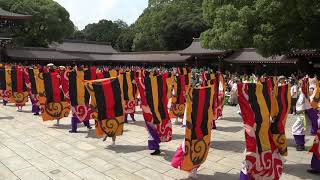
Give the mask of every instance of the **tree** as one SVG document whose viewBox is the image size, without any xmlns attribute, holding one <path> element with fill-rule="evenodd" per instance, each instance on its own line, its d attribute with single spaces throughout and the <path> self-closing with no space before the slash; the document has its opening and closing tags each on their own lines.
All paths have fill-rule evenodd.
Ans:
<svg viewBox="0 0 320 180">
<path fill-rule="evenodd" d="M 127 28 L 126 28 L 123 30 L 122 31 L 118 37 L 117 40 L 115 48 L 120 51 L 129 52 L 133 50 L 132 47 L 135 34 L 134 33 L 133 29 L 134 27 L 132 26 Z"/>
<path fill-rule="evenodd" d="M 239 1 L 229 0 L 204 0 L 203 5 L 203 9 L 204 19 L 211 28 L 201 34 L 201 44 L 205 47 L 215 49 L 234 49 L 250 47 L 257 48 L 258 52 L 265 56 L 277 55 L 289 53 L 293 50 L 302 49 L 319 49 L 320 45 L 320 36 L 318 32 L 320 27 L 320 3 L 316 0 L 298 0 L 294 1 L 290 0 L 243 0 Z"/>
<path fill-rule="evenodd" d="M 54 41 L 60 42 L 66 37 L 70 36 L 74 30 L 74 26 L 72 22 L 69 18 L 69 13 L 61 6 L 57 3 L 52 0 L 36 0 L 38 1 L 30 0 L 0 0 L 0 6 L 5 9 L 10 11 L 19 13 L 24 14 L 29 14 L 33 16 L 31 20 L 26 22 L 22 27 L 18 26 L 10 30 L 13 32 L 14 40 L 17 45 L 26 46 L 35 46 L 46 47 Z"/>
<path fill-rule="evenodd" d="M 108 20 L 101 20 L 97 23 L 88 24 L 82 32 L 83 32 L 85 40 L 103 42 L 109 42 L 113 45 L 111 46 L 116 46 L 116 44 L 118 37 L 124 29 L 128 28 L 128 26 L 124 21 L 120 20 L 114 21 L 115 22 Z"/>
<path fill-rule="evenodd" d="M 149 6 L 145 9 L 143 13 L 134 24 L 134 30 L 135 34 L 133 42 L 133 49 L 137 51 L 154 50 L 176 50 L 183 49 L 190 45 L 194 37 L 199 37 L 201 32 L 207 29 L 207 27 L 203 19 L 202 12 L 202 0 L 149 0 Z"/>
</svg>

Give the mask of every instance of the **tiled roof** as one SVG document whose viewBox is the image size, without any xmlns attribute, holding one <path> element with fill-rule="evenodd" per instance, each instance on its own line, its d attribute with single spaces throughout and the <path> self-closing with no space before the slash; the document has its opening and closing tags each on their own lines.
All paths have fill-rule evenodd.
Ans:
<svg viewBox="0 0 320 180">
<path fill-rule="evenodd" d="M 29 19 L 33 17 L 30 15 L 26 15 L 10 12 L 5 10 L 1 8 L 0 9 L 0 19 L 6 19 L 10 20 L 15 19 Z"/>
<path fill-rule="evenodd" d="M 87 41 L 66 40 L 65 40 L 64 41 L 64 42 L 60 44 L 58 43 L 54 43 L 49 47 L 56 49 L 60 51 L 73 52 L 92 53 L 106 53 L 104 54 L 112 53 L 116 53 L 118 52 L 114 49 L 112 47 L 109 43 L 103 43 Z"/>
<path fill-rule="evenodd" d="M 156 63 L 155 62 L 163 63 L 170 62 L 183 62 L 187 61 L 190 57 L 191 56 L 182 56 L 176 52 L 167 52 L 163 51 L 161 52 L 135 52 L 125 53 L 105 54 L 98 54 L 78 53 L 67 53 L 74 56 L 82 57 L 81 58 L 83 59 L 97 61 L 121 62 L 137 62 L 137 63 L 141 62 L 145 63 L 146 62 Z"/>
<path fill-rule="evenodd" d="M 5 50 L 6 55 L 13 59 L 20 60 L 54 60 L 58 61 L 73 60 L 78 60 L 81 58 L 63 53 L 60 52 L 53 49 L 43 48 L 9 48 Z"/>
<path fill-rule="evenodd" d="M 187 48 L 178 52 L 182 55 L 221 55 L 225 54 L 226 51 L 224 50 L 215 50 L 203 48 L 201 46 L 200 39 L 195 37 L 191 45 Z"/>
<path fill-rule="evenodd" d="M 278 56 L 264 57 L 255 50 L 257 49 L 251 48 L 246 48 L 236 51 L 228 57 L 223 60 L 230 63 L 293 63 L 297 62 L 297 59 L 293 58 L 288 58 L 287 56 L 281 55 L 283 56 Z"/>
</svg>

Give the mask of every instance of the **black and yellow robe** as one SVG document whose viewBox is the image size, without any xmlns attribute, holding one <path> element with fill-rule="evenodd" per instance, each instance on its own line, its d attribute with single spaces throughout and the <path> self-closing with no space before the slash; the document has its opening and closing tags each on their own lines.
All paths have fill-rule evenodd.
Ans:
<svg viewBox="0 0 320 180">
<path fill-rule="evenodd" d="M 91 98 L 91 106 L 94 111 L 93 116 L 96 121 L 96 132 L 97 136 L 101 136 L 101 135 L 105 134 L 109 137 L 119 136 L 123 134 L 124 116 L 124 102 L 123 93 L 122 76 L 118 76 L 120 77 L 106 79 L 102 79 L 91 81 L 86 81 L 85 85 L 90 94 Z"/>
<path fill-rule="evenodd" d="M 213 107 L 212 109 L 214 98 L 214 85 L 209 86 L 197 88 L 190 88 L 190 89 L 187 95 L 187 119 L 186 124 L 185 139 L 183 144 L 177 150 L 175 155 L 172 160 L 171 165 L 176 168 L 179 168 L 185 171 L 190 171 L 199 168 L 200 165 L 205 162 L 209 151 L 211 138 L 211 133 L 213 118 Z"/>
<path fill-rule="evenodd" d="M 238 99 L 240 107 L 244 125 L 245 132 L 246 150 L 246 155 L 243 169 L 241 173 L 246 175 L 254 179 L 280 179 L 282 172 L 282 163 L 281 156 L 275 143 L 271 133 L 270 112 L 268 107 L 270 103 L 266 103 L 266 98 L 263 93 L 263 85 L 260 83 L 246 83 L 242 84 L 238 84 Z"/>
<path fill-rule="evenodd" d="M 68 117 L 70 110 L 70 105 L 69 103 L 65 101 L 65 97 L 63 92 L 62 90 L 59 73 L 55 71 L 51 72 L 50 71 L 48 72 L 44 72 L 43 74 L 43 78 L 45 94 L 45 98 L 46 100 L 45 105 L 42 109 L 42 117 L 43 121 L 54 120 L 58 120 L 65 117 Z"/>
<path fill-rule="evenodd" d="M 29 93 L 26 84 L 25 75 L 23 67 L 17 66 L 13 66 L 11 69 L 11 75 L 12 89 L 13 99 L 16 106 L 24 106 L 28 100 Z"/>
<path fill-rule="evenodd" d="M 123 92 L 125 104 L 125 113 L 127 114 L 131 114 L 135 112 L 135 108 L 137 100 L 137 84 L 135 83 L 134 76 L 134 72 L 132 71 L 129 71 L 122 73 L 123 78 Z"/>
<path fill-rule="evenodd" d="M 71 102 L 73 116 L 74 116 L 79 119 L 80 122 L 86 121 L 90 119 L 91 119 L 91 115 L 93 112 L 89 104 L 90 97 L 89 93 L 85 87 L 84 82 L 86 80 L 91 80 L 91 74 L 89 70 L 82 71 L 78 70 L 78 71 L 74 70 L 74 71 L 69 72 L 69 92 L 70 104 Z"/>
</svg>

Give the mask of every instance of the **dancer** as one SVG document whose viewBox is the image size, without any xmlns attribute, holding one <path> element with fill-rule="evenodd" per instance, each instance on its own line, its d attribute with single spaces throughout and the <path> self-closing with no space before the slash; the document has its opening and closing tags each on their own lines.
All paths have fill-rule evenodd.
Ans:
<svg viewBox="0 0 320 180">
<path fill-rule="evenodd" d="M 77 131 L 77 124 L 82 122 L 86 126 L 88 130 L 93 129 L 90 125 L 90 121 L 91 115 L 94 111 L 90 108 L 89 101 L 90 97 L 83 83 L 84 80 L 91 80 L 91 74 L 89 70 L 84 71 L 82 67 L 74 68 L 74 69 L 68 73 L 68 77 L 69 81 L 68 86 L 68 92 L 72 109 L 71 128 L 70 133 L 76 133 Z"/>
<path fill-rule="evenodd" d="M 43 111 L 42 116 L 43 121 L 53 120 L 57 120 L 57 124 L 55 125 L 59 126 L 59 121 L 61 118 L 68 117 L 70 110 L 70 105 L 69 103 L 65 101 L 65 97 L 63 91 L 62 93 L 61 85 L 60 76 L 57 70 L 56 71 L 53 64 L 49 64 L 49 68 L 47 72 L 42 72 L 43 79 L 42 83 L 44 83 L 43 85 L 45 93 L 45 103 L 43 107 Z M 41 82 L 40 80 L 39 83 Z"/>
<path fill-rule="evenodd" d="M 29 92 L 30 98 L 32 105 L 32 113 L 34 113 L 34 115 L 39 115 L 40 111 L 38 96 L 37 86 L 36 82 L 35 71 L 39 71 L 38 70 L 36 66 L 32 66 L 34 67 L 28 67 L 25 69 L 26 77 L 26 82 L 28 89 L 29 87 Z"/>
<path fill-rule="evenodd" d="M 160 142 L 168 142 L 172 140 L 172 126 L 167 109 L 167 105 L 168 101 L 167 100 L 166 89 L 167 83 L 163 83 L 166 79 L 166 75 L 154 75 L 148 72 L 146 73 L 140 70 L 136 74 L 135 78 L 137 83 L 141 99 L 141 108 L 143 112 L 143 116 L 146 124 L 146 128 L 149 134 L 148 143 L 149 150 L 153 151 L 150 155 L 158 155 L 161 153 L 160 148 Z M 158 91 L 159 88 L 162 91 Z"/>
<path fill-rule="evenodd" d="M 11 78 L 12 88 L 13 100 L 18 109 L 17 111 L 20 112 L 22 112 L 22 107 L 25 106 L 26 102 L 28 102 L 28 98 L 29 94 L 25 81 L 25 76 L 23 67 L 19 66 L 12 66 L 11 69 Z"/>
<path fill-rule="evenodd" d="M 136 83 L 134 79 L 134 72 L 132 71 L 127 71 L 123 73 L 122 72 L 123 80 L 123 89 L 125 105 L 125 123 L 128 123 L 128 118 L 127 120 L 128 114 L 129 114 L 133 122 L 135 122 L 136 121 L 134 117 L 137 95 L 137 87 Z"/>
<path fill-rule="evenodd" d="M 185 134 L 185 138 L 182 144 L 178 148 L 171 162 L 171 164 L 174 168 L 178 168 L 185 171 L 189 172 L 189 178 L 197 179 L 197 170 L 203 162 L 204 163 L 207 157 L 210 145 L 211 133 L 213 118 L 213 106 L 214 96 L 215 90 L 214 85 L 203 87 L 194 87 L 190 89 L 187 95 L 187 124 Z"/>
<path fill-rule="evenodd" d="M 246 155 L 240 175 L 240 180 L 263 179 L 280 179 L 282 172 L 282 163 L 281 156 L 277 147 L 273 139 L 270 135 L 271 130 L 270 125 L 270 113 L 267 102 L 266 103 L 267 98 L 263 95 L 263 85 L 260 83 L 252 83 L 244 84 L 240 83 L 238 86 L 238 98 L 242 116 L 244 123 L 246 146 L 245 155 Z"/>
<path fill-rule="evenodd" d="M 120 136 L 123 134 L 124 118 L 124 109 L 123 88 L 121 84 L 123 76 L 118 76 L 117 78 L 101 79 L 100 80 L 86 81 L 85 85 L 90 94 L 91 98 L 91 105 L 95 110 L 93 116 L 96 121 L 96 132 L 98 136 L 105 135 L 104 142 L 108 137 L 112 137 L 112 142 L 111 147 L 115 147 L 116 136 Z"/>
<path fill-rule="evenodd" d="M 311 105 L 308 97 L 310 96 L 309 91 L 313 92 L 312 91 L 312 88 L 309 88 L 308 83 L 308 79 L 306 78 L 302 80 L 302 84 L 300 90 L 301 92 L 297 101 L 296 107 L 297 113 L 298 114 L 296 122 L 294 123 L 292 127 L 292 131 L 295 141 L 296 145 L 296 149 L 297 151 L 301 151 L 305 150 L 305 137 L 306 125 L 307 119 L 309 119 L 311 123 L 311 129 L 310 133 L 315 135 L 318 129 L 318 118 L 317 111 L 313 109 Z"/>
</svg>

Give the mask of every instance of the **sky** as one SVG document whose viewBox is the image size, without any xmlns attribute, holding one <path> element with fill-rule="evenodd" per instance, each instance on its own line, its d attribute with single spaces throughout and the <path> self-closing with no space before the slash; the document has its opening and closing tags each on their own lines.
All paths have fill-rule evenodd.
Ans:
<svg viewBox="0 0 320 180">
<path fill-rule="evenodd" d="M 80 31 L 89 23 L 96 23 L 102 19 L 112 20 L 112 21 L 120 19 L 124 21 L 129 25 L 135 22 L 136 19 L 141 15 L 143 11 L 148 5 L 148 0 L 54 0 L 66 9 L 70 13 L 70 18 Z"/>
</svg>

